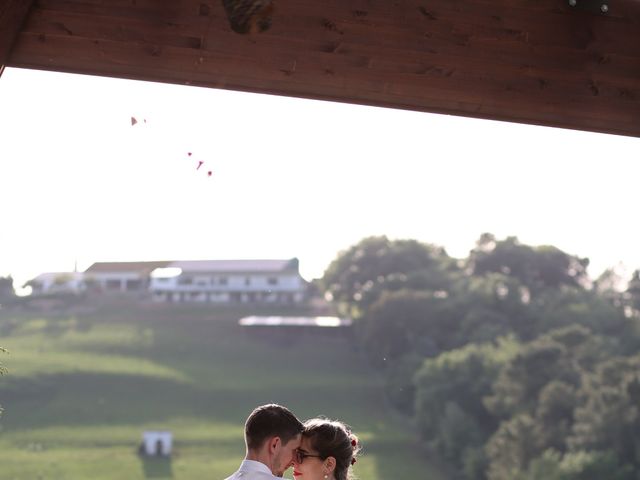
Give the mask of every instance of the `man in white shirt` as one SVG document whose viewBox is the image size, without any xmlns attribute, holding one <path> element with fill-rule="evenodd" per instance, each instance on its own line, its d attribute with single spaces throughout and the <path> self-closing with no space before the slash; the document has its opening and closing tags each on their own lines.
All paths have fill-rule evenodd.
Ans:
<svg viewBox="0 0 640 480">
<path fill-rule="evenodd" d="M 283 476 L 284 472 L 293 464 L 293 454 L 300 444 L 303 425 L 287 408 L 276 404 L 268 404 L 256 408 L 249 416 L 245 424 L 245 433 L 246 455 L 237 472 L 236 472 L 225 480 L 272 480 Z"/>
</svg>

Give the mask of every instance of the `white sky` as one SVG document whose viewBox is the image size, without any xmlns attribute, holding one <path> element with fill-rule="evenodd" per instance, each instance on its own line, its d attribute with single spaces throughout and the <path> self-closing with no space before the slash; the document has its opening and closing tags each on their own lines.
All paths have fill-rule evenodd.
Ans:
<svg viewBox="0 0 640 480">
<path fill-rule="evenodd" d="M 464 258 L 482 232 L 518 236 L 524 244 L 549 244 L 592 260 L 591 275 L 596 277 L 604 268 L 623 262 L 629 269 L 640 268 L 639 186 L 640 172 L 640 139 L 413 112 L 207 89 L 7 68 L 0 80 L 0 275 L 12 274 L 19 284 L 44 271 L 71 271 L 76 260 L 81 271 L 95 261 L 176 260 L 247 258 L 300 258 L 302 275 L 309 279 L 320 276 L 336 254 L 366 236 L 385 234 L 392 238 L 412 238 L 444 246 L 451 255 Z M 132 127 L 132 115 L 140 122 Z"/>
</svg>

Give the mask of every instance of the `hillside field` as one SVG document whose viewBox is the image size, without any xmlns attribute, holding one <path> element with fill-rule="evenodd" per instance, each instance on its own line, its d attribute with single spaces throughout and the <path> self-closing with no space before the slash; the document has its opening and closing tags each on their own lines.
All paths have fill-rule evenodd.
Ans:
<svg viewBox="0 0 640 480">
<path fill-rule="evenodd" d="M 141 306 L 118 304 L 89 311 L 50 315 L 0 310 L 0 344 L 11 352 L 0 357 L 10 373 L 0 378 L 0 403 L 5 410 L 0 419 L 0 480 L 136 480 L 145 478 L 187 480 L 222 479 L 234 471 L 244 455 L 243 424 L 249 412 L 257 405 L 274 402 L 286 405 L 302 419 L 322 414 L 348 422 L 360 437 L 364 446 L 363 455 L 354 468 L 360 480 L 389 480 L 401 478 L 444 480 L 444 476 L 424 460 L 413 431 L 385 405 L 380 377 L 366 364 L 350 339 L 316 333 L 260 335 L 237 325 L 239 317 L 260 312 L 200 306 Z M 136 454 L 143 430 L 172 430 L 174 437 L 174 453 L 170 460 L 144 459 Z"/>
</svg>

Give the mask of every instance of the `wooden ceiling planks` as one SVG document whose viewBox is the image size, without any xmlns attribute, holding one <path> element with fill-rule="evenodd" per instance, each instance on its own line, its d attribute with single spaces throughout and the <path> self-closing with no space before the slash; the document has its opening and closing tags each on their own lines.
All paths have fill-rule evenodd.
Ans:
<svg viewBox="0 0 640 480">
<path fill-rule="evenodd" d="M 27 16 L 33 0 L 0 0 L 0 75 L 1 75 L 14 43 L 18 35 Z"/>
<path fill-rule="evenodd" d="M 640 1 L 616 0 L 607 16 L 573 9 L 563 0 L 278 0 L 271 30 L 260 34 L 240 35 L 231 31 L 220 1 L 186 0 L 165 1 L 141 0 L 36 0 L 7 62 L 14 66 L 267 93 L 485 118 L 635 136 L 640 136 Z"/>
</svg>

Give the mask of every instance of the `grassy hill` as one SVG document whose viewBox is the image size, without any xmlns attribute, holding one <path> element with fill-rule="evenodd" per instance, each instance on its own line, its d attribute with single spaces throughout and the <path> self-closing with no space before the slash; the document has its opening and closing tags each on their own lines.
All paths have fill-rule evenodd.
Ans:
<svg viewBox="0 0 640 480">
<path fill-rule="evenodd" d="M 180 480 L 221 479 L 235 470 L 244 454 L 242 427 L 247 414 L 257 405 L 270 402 L 285 404 L 302 419 L 322 414 L 349 422 L 364 443 L 364 456 L 355 466 L 361 480 L 389 480 L 397 478 L 441 479 L 445 478 L 423 459 L 412 433 L 385 406 L 380 380 L 345 338 L 332 338 L 316 334 L 261 336 L 236 325 L 239 317 L 255 312 L 203 307 L 119 306 L 83 313 L 48 316 L 0 311 L 0 344 L 12 352 L 2 359 L 11 372 L 0 380 L 0 402 L 6 410 L 0 419 L 0 480 L 87 480 L 169 478 Z M 167 429 L 174 433 L 174 454 L 170 460 L 144 460 L 135 453 L 144 430 Z"/>
</svg>

